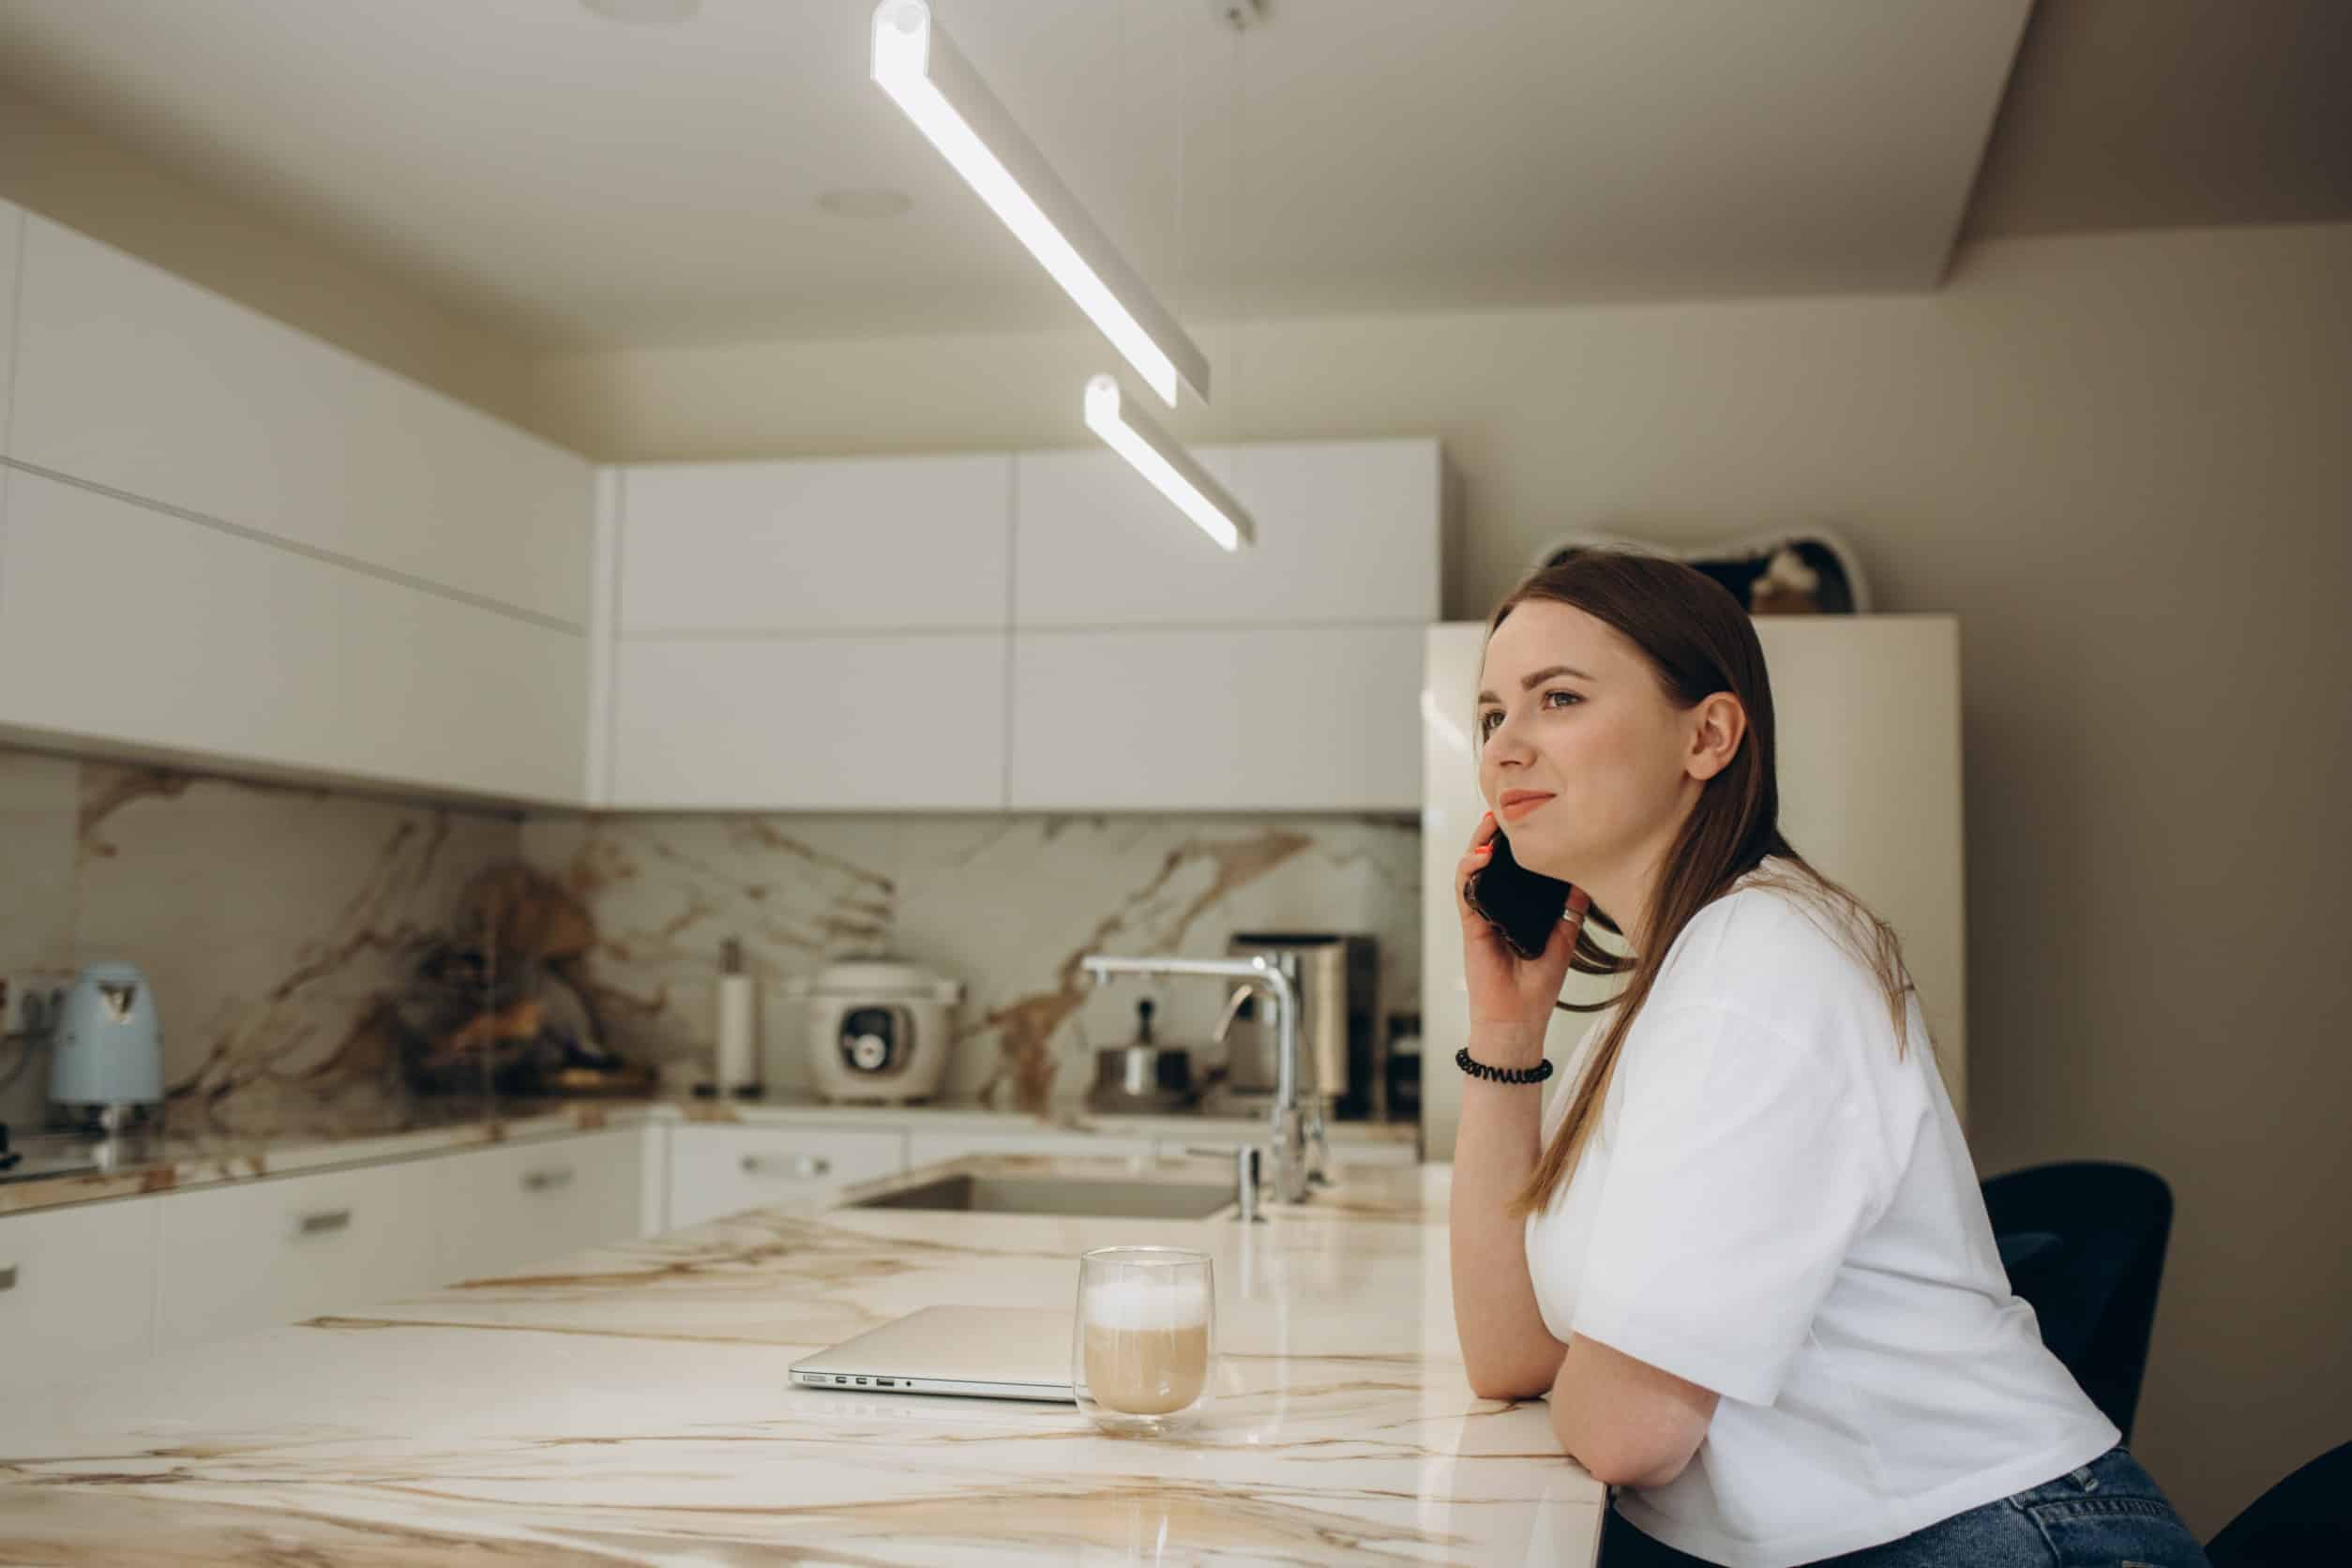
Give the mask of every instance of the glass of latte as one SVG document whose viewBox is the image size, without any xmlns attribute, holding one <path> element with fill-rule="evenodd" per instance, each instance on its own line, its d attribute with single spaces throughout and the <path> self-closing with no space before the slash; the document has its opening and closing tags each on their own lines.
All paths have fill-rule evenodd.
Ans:
<svg viewBox="0 0 2352 1568">
<path fill-rule="evenodd" d="M 1214 1296 L 1211 1257 L 1203 1252 L 1171 1247 L 1135 1246 L 1094 1249 L 1080 1257 L 1072 1373 L 1078 1405 L 1103 1431 L 1121 1436 L 1158 1436 L 1177 1428 L 1209 1403 L 1214 1359 Z"/>
</svg>

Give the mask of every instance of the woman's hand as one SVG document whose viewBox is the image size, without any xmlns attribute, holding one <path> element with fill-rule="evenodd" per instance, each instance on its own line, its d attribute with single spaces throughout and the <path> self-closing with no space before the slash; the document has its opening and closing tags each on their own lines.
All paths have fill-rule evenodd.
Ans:
<svg viewBox="0 0 2352 1568">
<path fill-rule="evenodd" d="M 1545 1034 L 1566 975 L 1590 899 L 1583 888 L 1572 886 L 1566 914 L 1553 931 L 1540 958 L 1522 960 L 1494 927 L 1469 904 L 1466 889 L 1471 876 L 1489 863 L 1499 824 L 1488 811 L 1474 830 L 1470 847 L 1456 865 L 1456 905 L 1462 926 L 1471 1048 L 1478 1060 L 1498 1066 L 1532 1066 L 1543 1055 Z"/>
</svg>

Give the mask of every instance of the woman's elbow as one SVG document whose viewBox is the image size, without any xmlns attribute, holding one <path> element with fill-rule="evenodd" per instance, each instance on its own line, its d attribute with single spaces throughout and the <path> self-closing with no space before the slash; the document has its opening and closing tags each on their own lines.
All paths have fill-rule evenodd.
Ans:
<svg viewBox="0 0 2352 1568">
<path fill-rule="evenodd" d="M 1518 1401 L 1540 1397 L 1549 1393 L 1553 1375 L 1537 1368 L 1516 1367 L 1499 1363 L 1465 1364 L 1466 1375 L 1473 1395 L 1482 1399 Z"/>
<path fill-rule="evenodd" d="M 1646 1450 L 1596 1434 L 1579 1434 L 1576 1446 L 1572 1447 L 1558 1420 L 1554 1429 L 1561 1437 L 1563 1451 L 1597 1481 L 1608 1485 L 1642 1489 L 1660 1487 L 1673 1482 L 1688 1466 L 1696 1451 L 1676 1445 L 1668 1451 Z"/>
</svg>

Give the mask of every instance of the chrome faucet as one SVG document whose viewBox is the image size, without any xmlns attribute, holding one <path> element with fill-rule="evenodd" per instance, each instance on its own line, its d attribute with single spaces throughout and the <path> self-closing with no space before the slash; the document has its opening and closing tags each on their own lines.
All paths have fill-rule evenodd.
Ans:
<svg viewBox="0 0 2352 1568">
<path fill-rule="evenodd" d="M 1274 1013 L 1277 1046 L 1276 1090 L 1269 1114 L 1273 1188 L 1277 1202 L 1297 1203 L 1305 1199 L 1309 1181 L 1308 1138 L 1301 1108 L 1298 1079 L 1300 1062 L 1300 996 L 1296 957 L 1287 953 L 1230 958 L 1194 958 L 1176 957 L 1129 957 L 1097 954 L 1081 957 L 1081 966 L 1098 984 L 1123 975 L 1185 975 L 1241 981 L 1264 990 Z"/>
</svg>

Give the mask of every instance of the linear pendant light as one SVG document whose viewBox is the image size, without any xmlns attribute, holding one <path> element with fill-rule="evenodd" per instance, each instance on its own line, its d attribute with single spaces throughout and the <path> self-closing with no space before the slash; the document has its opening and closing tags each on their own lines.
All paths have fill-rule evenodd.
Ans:
<svg viewBox="0 0 2352 1568">
<path fill-rule="evenodd" d="M 871 75 L 1064 290 L 1168 407 L 1176 406 L 1180 380 L 1205 402 L 1210 392 L 1207 357 L 1163 308 L 939 27 L 927 0 L 880 0 L 871 23 Z"/>
<path fill-rule="evenodd" d="M 1085 424 L 1229 552 L 1254 541 L 1254 524 L 1249 515 L 1184 447 L 1165 433 L 1142 410 L 1128 407 L 1117 378 L 1108 373 L 1091 377 L 1084 391 Z"/>
</svg>

